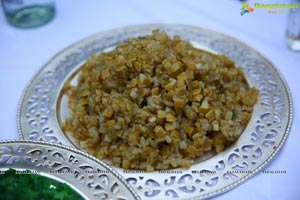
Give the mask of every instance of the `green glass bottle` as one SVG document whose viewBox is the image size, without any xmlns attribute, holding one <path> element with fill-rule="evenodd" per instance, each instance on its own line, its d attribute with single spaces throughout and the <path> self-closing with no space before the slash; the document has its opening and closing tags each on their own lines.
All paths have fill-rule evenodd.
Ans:
<svg viewBox="0 0 300 200">
<path fill-rule="evenodd" d="M 51 21 L 55 15 L 55 4 L 53 0 L 2 0 L 2 6 L 8 22 L 9 23 L 14 26 L 20 28 L 31 28 L 38 27 L 47 23 Z"/>
</svg>

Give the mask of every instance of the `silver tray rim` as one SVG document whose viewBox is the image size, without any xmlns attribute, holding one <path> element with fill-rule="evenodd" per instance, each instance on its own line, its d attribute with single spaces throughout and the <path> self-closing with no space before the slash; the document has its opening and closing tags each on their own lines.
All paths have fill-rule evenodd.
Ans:
<svg viewBox="0 0 300 200">
<path fill-rule="evenodd" d="M 285 128 L 284 135 L 281 139 L 277 147 L 262 164 L 258 167 L 251 173 L 246 175 L 233 183 L 215 191 L 205 195 L 193 197 L 188 199 L 192 200 L 210 198 L 219 195 L 228 191 L 234 188 L 243 183 L 250 178 L 255 176 L 259 172 L 263 170 L 275 157 L 284 145 L 289 134 L 292 126 L 293 120 L 293 108 L 292 95 L 287 83 L 287 82 L 282 74 L 273 62 L 272 62 L 263 54 L 253 48 L 245 42 L 220 32 L 212 30 L 191 25 L 179 24 L 156 23 L 152 24 L 144 24 L 132 25 L 113 29 L 94 34 L 88 37 L 86 37 L 72 44 L 60 51 L 50 58 L 48 62 L 40 68 L 28 83 L 24 90 L 19 102 L 18 106 L 17 115 L 17 124 L 19 136 L 20 139 L 24 139 L 24 134 L 22 129 L 21 120 L 21 109 L 23 105 L 26 94 L 30 88 L 34 79 L 41 74 L 46 67 L 50 63 L 58 56 L 62 53 L 84 42 L 90 41 L 99 36 L 114 32 L 119 32 L 140 26 L 141 27 L 154 27 L 175 26 L 189 29 L 193 29 L 219 35 L 223 37 L 227 40 L 243 46 L 256 54 L 269 64 L 278 76 L 282 83 L 287 96 L 287 101 L 289 109 L 288 117 L 288 121 Z"/>
<path fill-rule="evenodd" d="M 36 145 L 40 146 L 44 149 L 49 148 L 55 147 L 53 148 L 64 150 L 68 152 L 73 153 L 78 156 L 84 157 L 84 161 L 88 162 L 88 164 L 96 164 L 102 167 L 112 174 L 110 177 L 121 182 L 126 189 L 128 194 L 128 198 L 133 198 L 139 200 L 140 196 L 134 190 L 119 173 L 110 166 L 104 162 L 94 157 L 87 153 L 75 148 L 56 143 L 47 142 L 45 141 L 23 140 L 6 139 L 4 140 L 0 140 L 0 147 L 5 147 L 13 145 L 24 145 L 34 149 Z M 74 191 L 82 197 L 84 196 L 87 198 L 90 191 L 84 191 L 84 185 L 82 185 L 78 182 L 76 185 L 65 180 L 67 174 L 61 173 L 59 174 L 64 177 L 59 177 L 51 172 L 52 168 L 46 169 L 45 167 L 39 166 L 22 165 L 22 167 L 14 165 L 18 163 L 7 165 L 0 163 L 0 169 L 14 169 L 18 171 L 22 170 L 35 170 L 44 174 L 37 174 L 44 177 L 46 173 L 48 175 L 45 177 L 50 177 L 59 182 L 66 181 L 66 184 L 71 187 Z M 71 168 L 73 167 L 70 165 L 68 166 Z M 29 167 L 32 168 L 34 169 L 29 169 Z"/>
</svg>

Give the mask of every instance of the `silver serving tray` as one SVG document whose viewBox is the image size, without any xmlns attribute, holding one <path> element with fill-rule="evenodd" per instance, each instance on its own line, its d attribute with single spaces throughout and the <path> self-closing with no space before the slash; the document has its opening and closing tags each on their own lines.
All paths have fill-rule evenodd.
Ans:
<svg viewBox="0 0 300 200">
<path fill-rule="evenodd" d="M 148 34 L 156 28 L 164 31 L 171 36 L 180 35 L 182 39 L 190 41 L 194 46 L 215 53 L 224 54 L 233 60 L 237 66 L 240 66 L 243 70 L 249 85 L 259 89 L 259 99 L 254 108 L 251 120 L 238 141 L 223 152 L 203 161 L 195 163 L 189 170 L 178 169 L 148 173 L 112 167 L 122 175 L 135 189 L 142 199 L 205 199 L 227 191 L 237 186 L 256 174 L 272 160 L 285 142 L 291 126 L 292 118 L 292 100 L 287 84 L 272 63 L 260 54 L 245 44 L 231 37 L 215 32 L 195 27 L 180 25 L 154 24 L 127 27 L 101 33 L 82 40 L 65 49 L 52 58 L 36 75 L 29 84 L 20 102 L 18 113 L 18 127 L 21 138 L 54 142 L 76 147 L 76 143 L 62 132 L 60 124 L 68 115 L 67 98 L 61 91 L 65 82 L 75 80 L 78 69 L 90 55 L 105 51 L 130 38 Z"/>
<path fill-rule="evenodd" d="M 32 141 L 24 141 L 8 140 L 6 141 L 0 141 L 0 171 L 4 172 L 10 168 L 14 169 L 18 171 L 29 170 L 38 175 L 46 176 L 61 182 L 66 183 L 85 199 L 123 199 L 125 200 L 140 199 L 136 192 L 128 185 L 123 177 L 105 163 L 79 150 L 69 147 L 65 147 L 61 145 L 52 143 Z"/>
</svg>

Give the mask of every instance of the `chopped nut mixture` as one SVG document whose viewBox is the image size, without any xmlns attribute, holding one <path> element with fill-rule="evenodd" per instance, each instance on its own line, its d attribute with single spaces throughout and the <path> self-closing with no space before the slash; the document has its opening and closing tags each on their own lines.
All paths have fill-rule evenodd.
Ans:
<svg viewBox="0 0 300 200">
<path fill-rule="evenodd" d="M 111 161 L 113 165 L 128 169 L 136 169 L 150 171 L 180 167 L 187 168 L 191 166 L 196 159 L 208 152 L 219 153 L 238 139 L 250 119 L 253 107 L 258 97 L 257 89 L 248 87 L 241 68 L 236 68 L 233 62 L 223 55 L 215 55 L 195 48 L 189 43 L 176 36 L 172 40 L 166 33 L 156 30 L 150 35 L 131 39 L 117 46 L 114 50 L 91 56 L 81 68 L 77 86 L 66 84 L 65 89 L 68 95 L 68 103 L 71 114 L 62 127 L 64 132 L 73 136 L 78 142 L 82 149 L 101 159 L 106 159 Z"/>
</svg>

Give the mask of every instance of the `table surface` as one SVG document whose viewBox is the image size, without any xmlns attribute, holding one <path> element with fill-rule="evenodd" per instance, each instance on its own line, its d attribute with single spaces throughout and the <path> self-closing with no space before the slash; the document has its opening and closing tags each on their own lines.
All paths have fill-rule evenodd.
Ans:
<svg viewBox="0 0 300 200">
<path fill-rule="evenodd" d="M 205 1 L 193 0 L 163 0 L 144 1 L 134 0 L 120 1 L 114 0 L 106 1 L 88 0 L 90 1 L 78 0 L 74 1 L 73 0 L 56 1 L 56 15 L 53 21 L 46 25 L 38 28 L 25 30 L 14 28 L 7 24 L 1 8 L 0 15 L 0 89 L 1 93 L 0 104 L 0 139 L 18 139 L 18 133 L 16 123 L 17 106 L 23 91 L 27 84 L 41 66 L 47 62 L 51 57 L 64 48 L 77 41 L 98 32 L 129 25 L 156 23 L 187 24 L 214 30 L 234 37 L 248 44 L 272 61 L 286 79 L 292 94 L 294 105 L 294 115 L 292 128 L 286 143 L 278 155 L 268 166 L 267 170 L 285 170 L 287 174 L 264 174 L 260 173 L 236 188 L 213 199 L 235 199 L 242 198 L 246 200 L 262 199 L 267 200 L 283 199 L 290 200 L 299 199 L 300 191 L 296 182 L 300 175 L 300 160 L 296 149 L 300 140 L 299 112 L 300 90 L 299 78 L 300 70 L 300 53 L 293 52 L 287 48 L 285 41 L 287 14 L 269 14 L 267 10 L 257 9 L 252 13 L 241 16 L 240 12 L 241 2 L 236 0 Z M 276 1 L 260 1 L 260 3 L 269 2 L 277 3 Z M 247 2 L 252 6 L 252 2 Z"/>
</svg>

